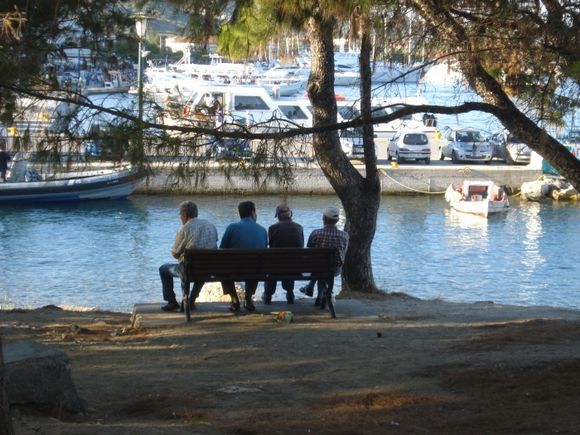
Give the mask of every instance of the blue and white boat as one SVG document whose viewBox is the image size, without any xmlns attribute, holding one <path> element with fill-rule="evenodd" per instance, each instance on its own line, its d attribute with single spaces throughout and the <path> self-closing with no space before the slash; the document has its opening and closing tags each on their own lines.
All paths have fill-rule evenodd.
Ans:
<svg viewBox="0 0 580 435">
<path fill-rule="evenodd" d="M 128 166 L 120 168 L 103 169 L 53 175 L 45 178 L 39 175 L 34 171 L 19 171 L 15 176 L 15 169 L 13 161 L 12 170 L 7 182 L 0 183 L 0 203 L 36 203 L 82 201 L 100 199 L 122 199 L 132 194 L 146 175 L 146 171 Z"/>
</svg>

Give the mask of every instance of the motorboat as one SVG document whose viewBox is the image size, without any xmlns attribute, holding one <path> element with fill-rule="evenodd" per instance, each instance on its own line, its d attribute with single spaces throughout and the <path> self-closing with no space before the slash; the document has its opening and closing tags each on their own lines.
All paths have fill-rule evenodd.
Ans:
<svg viewBox="0 0 580 435">
<path fill-rule="evenodd" d="M 506 190 L 502 187 L 496 185 L 493 181 L 477 180 L 466 180 L 461 184 L 451 184 L 447 189 L 445 193 L 445 198 L 453 210 L 465 213 L 487 217 L 492 214 L 496 214 L 505 211 L 509 208 L 509 201 Z"/>
<path fill-rule="evenodd" d="M 122 199 L 132 194 L 146 175 L 146 171 L 141 169 L 130 166 L 75 172 L 58 173 L 44 176 L 34 169 L 29 169 L 26 161 L 20 160 L 15 156 L 6 182 L 0 184 L 0 203 L 35 203 L 79 201 L 101 199 Z"/>
</svg>

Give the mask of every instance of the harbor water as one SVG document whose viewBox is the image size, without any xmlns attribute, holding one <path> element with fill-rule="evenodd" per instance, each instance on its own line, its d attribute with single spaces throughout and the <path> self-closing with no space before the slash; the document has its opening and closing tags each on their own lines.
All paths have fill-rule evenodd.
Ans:
<svg viewBox="0 0 580 435">
<path fill-rule="evenodd" d="M 441 196 L 382 197 L 372 255 L 376 283 L 384 292 L 402 292 L 421 299 L 439 299 L 461 302 L 492 301 L 496 303 L 523 305 L 547 305 L 580 309 L 580 279 L 578 231 L 580 227 L 580 206 L 576 203 L 537 203 L 512 200 L 512 207 L 507 213 L 487 219 L 451 212 Z M 193 199 L 199 206 L 200 216 L 215 223 L 220 237 L 228 224 L 237 220 L 237 203 L 250 198 L 206 196 L 193 197 L 137 195 L 122 201 L 104 201 L 36 206 L 0 206 L 0 304 L 2 308 L 31 308 L 52 304 L 64 307 L 89 308 L 130 312 L 135 303 L 162 303 L 158 268 L 162 263 L 173 261 L 170 252 L 175 233 L 180 224 L 177 207 L 184 199 Z M 335 196 L 302 196 L 289 198 L 295 220 L 303 225 L 306 237 L 321 224 L 321 211 L 325 206 L 340 203 Z M 275 222 L 274 211 L 281 198 L 274 196 L 257 196 L 258 222 L 267 227 Z"/>
</svg>

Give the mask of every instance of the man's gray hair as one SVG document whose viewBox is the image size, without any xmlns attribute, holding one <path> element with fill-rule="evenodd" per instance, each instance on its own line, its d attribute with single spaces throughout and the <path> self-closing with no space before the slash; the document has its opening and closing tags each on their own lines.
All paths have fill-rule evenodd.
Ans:
<svg viewBox="0 0 580 435">
<path fill-rule="evenodd" d="M 198 210 L 197 206 L 194 202 L 190 201 L 184 201 L 179 205 L 179 209 L 180 213 L 190 218 L 196 218 L 198 215 Z"/>
</svg>

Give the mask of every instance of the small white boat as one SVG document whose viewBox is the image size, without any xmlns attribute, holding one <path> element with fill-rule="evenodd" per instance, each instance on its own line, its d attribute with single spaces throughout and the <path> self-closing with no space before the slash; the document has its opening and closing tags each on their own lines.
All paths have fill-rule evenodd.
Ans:
<svg viewBox="0 0 580 435">
<path fill-rule="evenodd" d="M 452 208 L 457 211 L 487 217 L 491 214 L 499 213 L 505 211 L 509 208 L 509 200 L 506 192 L 504 188 L 496 185 L 492 181 L 470 180 L 465 180 L 462 185 L 453 184 L 448 187 L 445 194 L 445 198 Z"/>
<path fill-rule="evenodd" d="M 27 171 L 26 177 L 20 177 L 12 181 L 0 183 L 0 204 L 7 203 L 34 203 L 80 201 L 99 199 L 121 199 L 131 195 L 146 175 L 146 171 L 127 166 L 123 168 L 113 169 L 105 169 L 61 174 L 53 176 L 49 179 L 43 179 L 33 171 Z"/>
</svg>

